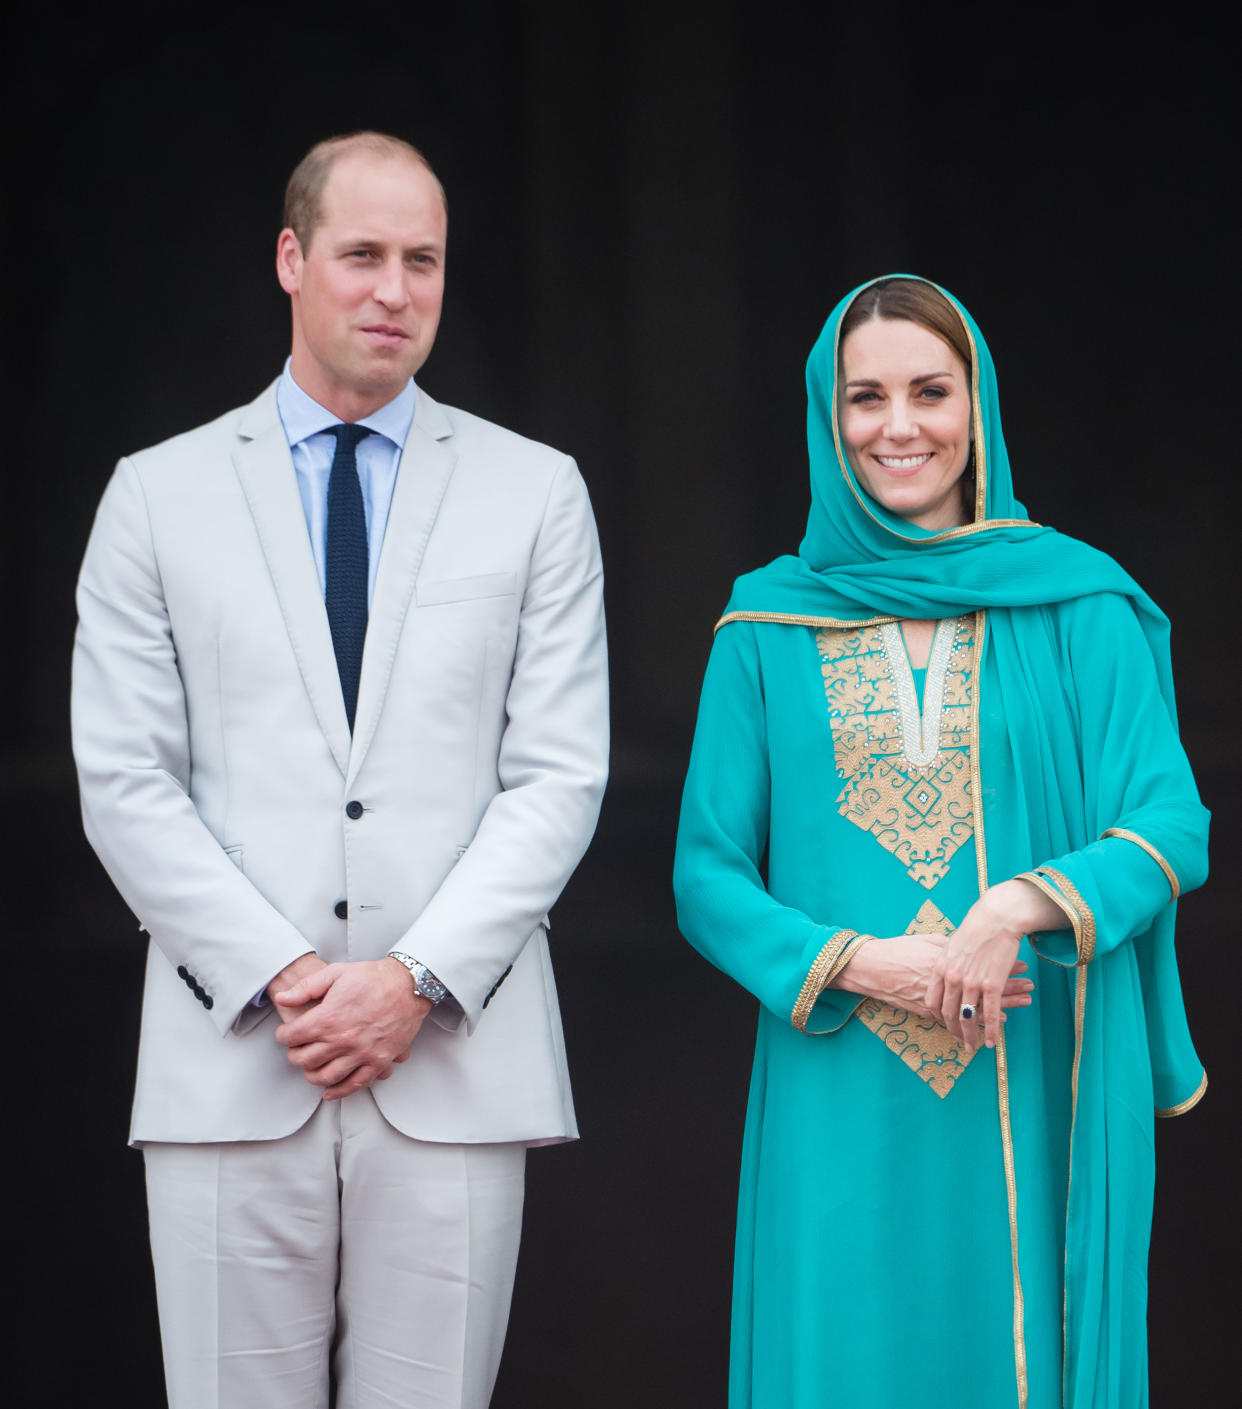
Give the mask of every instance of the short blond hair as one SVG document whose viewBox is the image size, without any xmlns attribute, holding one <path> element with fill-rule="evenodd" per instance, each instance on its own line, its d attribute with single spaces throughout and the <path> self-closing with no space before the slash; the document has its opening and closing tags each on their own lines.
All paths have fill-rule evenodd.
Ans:
<svg viewBox="0 0 1242 1409">
<path fill-rule="evenodd" d="M 424 154 L 407 141 L 376 131 L 361 131 L 323 140 L 312 147 L 295 168 L 286 187 L 282 224 L 293 231 L 303 252 L 308 249 L 314 233 L 323 219 L 323 194 L 334 165 L 340 157 L 360 152 L 382 157 L 407 159 L 423 167 L 435 180 L 447 212 L 447 201 L 442 184 Z"/>
</svg>

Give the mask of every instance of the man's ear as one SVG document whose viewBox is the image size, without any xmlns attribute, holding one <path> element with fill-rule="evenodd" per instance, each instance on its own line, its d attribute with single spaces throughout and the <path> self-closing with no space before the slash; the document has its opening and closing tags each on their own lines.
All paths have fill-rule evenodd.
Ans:
<svg viewBox="0 0 1242 1409">
<path fill-rule="evenodd" d="M 299 291 L 303 264 L 303 256 L 300 243 L 292 228 L 286 227 L 279 233 L 276 254 L 276 269 L 278 281 L 285 292 L 291 295 Z"/>
</svg>

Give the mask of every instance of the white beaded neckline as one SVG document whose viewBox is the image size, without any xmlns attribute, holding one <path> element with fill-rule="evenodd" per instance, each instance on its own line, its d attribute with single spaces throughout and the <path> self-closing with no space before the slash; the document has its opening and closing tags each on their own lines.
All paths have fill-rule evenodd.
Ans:
<svg viewBox="0 0 1242 1409">
<path fill-rule="evenodd" d="M 911 769 L 926 773 L 936 771 L 941 761 L 940 735 L 948 664 L 956 647 L 960 620 L 948 619 L 937 623 L 926 670 L 923 706 L 921 712 L 911 666 L 899 625 L 893 622 L 882 623 L 879 628 L 897 699 L 902 741 L 902 755 Z"/>
</svg>

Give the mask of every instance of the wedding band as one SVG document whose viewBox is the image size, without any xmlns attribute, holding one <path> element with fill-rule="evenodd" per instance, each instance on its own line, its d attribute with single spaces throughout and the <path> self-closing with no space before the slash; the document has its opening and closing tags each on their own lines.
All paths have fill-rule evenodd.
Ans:
<svg viewBox="0 0 1242 1409">
<path fill-rule="evenodd" d="M 961 1018 L 966 1021 L 971 1021 L 975 1019 L 978 1005 L 976 1004 L 964 1003 L 961 1008 Z"/>
</svg>

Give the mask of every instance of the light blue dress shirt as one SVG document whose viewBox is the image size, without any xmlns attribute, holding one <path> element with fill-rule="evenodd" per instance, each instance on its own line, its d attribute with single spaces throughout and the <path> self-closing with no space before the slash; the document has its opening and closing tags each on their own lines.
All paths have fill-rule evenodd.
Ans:
<svg viewBox="0 0 1242 1409">
<path fill-rule="evenodd" d="M 330 431 L 341 419 L 314 400 L 294 381 L 288 358 L 277 385 L 277 408 L 290 449 L 321 589 L 325 588 L 328 486 L 337 441 Z M 397 397 L 356 423 L 376 432 L 360 441 L 356 449 L 356 465 L 363 498 L 369 551 L 368 607 L 373 599 L 376 577 L 401 456 L 414 415 L 416 391 L 412 378 Z M 454 996 L 447 994 L 433 1011 L 439 1024 L 452 1030 L 461 1021 L 462 1011 Z M 262 1008 L 270 1002 L 264 989 L 251 1002 Z"/>
<path fill-rule="evenodd" d="M 299 491 L 321 587 L 325 585 L 328 486 L 336 441 L 329 428 L 339 424 L 341 419 L 312 399 L 293 379 L 288 359 L 277 386 L 277 407 L 293 459 Z M 373 597 L 377 572 L 402 450 L 413 419 L 416 391 L 411 379 L 396 398 L 356 423 L 376 432 L 359 442 L 355 455 L 363 499 L 369 550 L 368 607 Z"/>
</svg>

